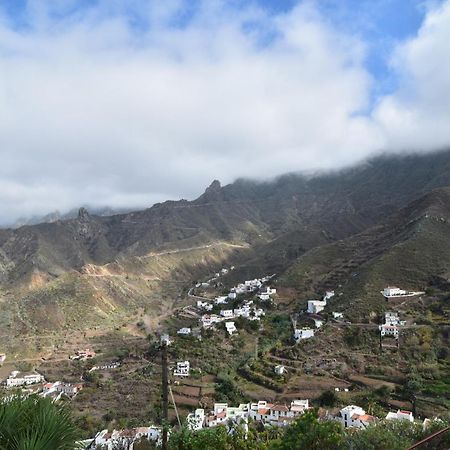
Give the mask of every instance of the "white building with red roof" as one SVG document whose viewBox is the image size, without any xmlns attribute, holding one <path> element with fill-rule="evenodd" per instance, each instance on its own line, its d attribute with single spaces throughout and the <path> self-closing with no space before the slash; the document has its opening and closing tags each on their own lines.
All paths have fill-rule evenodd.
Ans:
<svg viewBox="0 0 450 450">
<path fill-rule="evenodd" d="M 350 405 L 340 410 L 340 417 L 338 417 L 339 422 L 340 421 L 344 428 L 352 427 L 357 428 L 366 428 L 370 424 L 376 421 L 375 417 L 367 414 L 362 408 L 354 405 Z"/>
</svg>

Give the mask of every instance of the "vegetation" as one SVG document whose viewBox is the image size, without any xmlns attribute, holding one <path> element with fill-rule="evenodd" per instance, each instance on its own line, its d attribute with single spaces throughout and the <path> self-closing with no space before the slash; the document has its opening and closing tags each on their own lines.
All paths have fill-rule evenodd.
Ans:
<svg viewBox="0 0 450 450">
<path fill-rule="evenodd" d="M 215 428 L 192 431 L 185 426 L 180 430 L 175 429 L 170 433 L 169 446 L 170 450 L 290 450 L 297 449 L 320 450 L 402 450 L 436 431 L 448 427 L 448 421 L 432 421 L 424 431 L 422 425 L 402 421 L 382 421 L 365 429 L 359 430 L 350 429 L 344 430 L 339 423 L 332 421 L 321 421 L 316 410 L 309 410 L 302 415 L 291 425 L 285 428 L 270 427 L 265 428 L 256 423 L 250 422 L 247 432 L 242 426 L 232 426 L 232 432 L 227 431 L 227 426 L 219 426 Z M 32 396 L 26 397 L 15 396 L 0 401 L 0 450 L 74 450 L 78 448 L 77 442 L 80 436 L 79 431 L 75 426 L 70 412 L 64 405 L 52 403 L 49 399 Z M 446 433 L 435 439 L 428 446 L 422 447 L 430 449 L 447 448 L 450 444 L 450 433 Z M 149 449 L 155 447 L 147 442 L 142 442 L 136 445 L 136 449 Z"/>
<path fill-rule="evenodd" d="M 250 428 L 246 437 L 242 428 L 238 427 L 230 434 L 225 426 L 193 432 L 184 427 L 181 431 L 172 432 L 170 440 L 170 450 L 194 450 L 198 449 L 213 450 L 292 450 L 300 449 L 321 450 L 402 450 L 448 425 L 445 421 L 434 422 L 425 430 L 419 425 L 404 421 L 382 421 L 365 429 L 360 430 L 352 429 L 343 429 L 339 423 L 331 421 L 320 421 L 316 411 L 308 411 L 301 416 L 290 426 L 284 429 L 275 428 L 259 429 L 254 424 L 250 424 Z M 448 432 L 421 448 L 426 449 L 448 448 L 450 444 L 450 433 Z"/>
<path fill-rule="evenodd" d="M 73 450 L 79 447 L 76 443 L 80 436 L 79 430 L 75 426 L 70 412 L 67 407 L 61 404 L 54 404 L 50 399 L 33 396 L 26 397 L 14 396 L 0 401 L 0 450 Z"/>
</svg>

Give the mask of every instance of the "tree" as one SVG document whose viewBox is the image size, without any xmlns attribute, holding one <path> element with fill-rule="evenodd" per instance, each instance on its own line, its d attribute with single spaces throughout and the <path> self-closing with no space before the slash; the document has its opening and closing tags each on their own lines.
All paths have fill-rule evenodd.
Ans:
<svg viewBox="0 0 450 450">
<path fill-rule="evenodd" d="M 70 413 L 66 405 L 55 404 L 48 398 L 42 398 L 34 395 L 25 397 L 19 395 L 0 400 L 0 450 L 73 450 L 79 448 L 77 441 L 80 437 L 80 432 L 74 424 Z"/>
<path fill-rule="evenodd" d="M 407 421 L 383 421 L 361 430 L 356 430 L 348 435 L 347 445 L 343 448 L 349 448 L 353 450 L 403 450 L 409 446 L 420 438 L 420 426 L 411 423 Z"/>
<path fill-rule="evenodd" d="M 326 406 L 335 407 L 338 402 L 338 397 L 334 391 L 327 390 L 327 391 L 322 392 L 322 394 L 318 397 L 318 401 L 321 407 L 322 406 Z"/>
<path fill-rule="evenodd" d="M 315 450 L 335 450 L 340 449 L 344 439 L 344 434 L 341 426 L 338 422 L 330 421 L 319 421 L 317 411 L 315 410 L 309 410 L 303 414 L 290 426 L 286 430 L 282 438 L 274 443 L 270 448 L 273 450 L 298 450 L 302 449 Z"/>
<path fill-rule="evenodd" d="M 223 425 L 218 427 L 209 429 L 205 429 L 194 432 L 185 427 L 182 428 L 181 431 L 171 433 L 169 441 L 169 446 L 170 450 L 194 450 L 198 449 L 207 450 L 222 450 L 233 449 L 229 444 L 229 437 L 226 429 Z"/>
</svg>

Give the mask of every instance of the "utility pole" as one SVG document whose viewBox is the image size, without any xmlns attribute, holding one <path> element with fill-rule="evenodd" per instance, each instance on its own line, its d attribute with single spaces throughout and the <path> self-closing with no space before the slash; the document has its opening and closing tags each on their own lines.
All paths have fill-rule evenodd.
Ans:
<svg viewBox="0 0 450 450">
<path fill-rule="evenodd" d="M 381 355 L 383 351 L 382 346 L 382 336 L 380 331 L 380 335 L 379 344 L 380 353 Z"/>
<path fill-rule="evenodd" d="M 162 374 L 162 431 L 162 450 L 168 450 L 168 432 L 167 428 L 168 424 L 168 374 L 167 351 L 167 342 L 161 342 Z"/>
</svg>

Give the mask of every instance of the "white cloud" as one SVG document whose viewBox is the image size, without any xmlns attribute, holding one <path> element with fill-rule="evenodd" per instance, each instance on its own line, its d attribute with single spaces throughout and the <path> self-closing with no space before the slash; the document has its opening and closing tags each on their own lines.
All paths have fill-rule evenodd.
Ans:
<svg viewBox="0 0 450 450">
<path fill-rule="evenodd" d="M 403 146 L 408 112 L 414 115 L 412 122 L 433 117 L 433 88 L 422 87 L 424 78 L 434 77 L 432 66 L 428 75 L 417 63 L 423 46 L 441 45 L 445 16 L 438 24 L 440 12 L 431 12 L 419 37 L 398 50 L 404 61 L 398 68 L 412 75 L 411 88 L 418 98 L 409 99 L 401 92 L 383 100 L 372 118 L 358 113 L 367 108 L 373 81 L 364 66 L 364 43 L 331 29 L 308 2 L 285 14 L 273 17 L 254 6 L 238 11 L 221 2 L 206 1 L 195 11 L 185 11 L 187 2 L 163 2 L 164 8 L 151 6 L 157 3 L 135 2 L 106 1 L 91 9 L 58 19 L 41 5 L 47 2 L 32 2 L 28 12 L 31 27 L 16 30 L 4 19 L 0 21 L 0 188 L 1 220 L 84 204 L 119 206 L 145 206 L 164 199 L 197 196 L 214 177 L 228 183 L 240 176 L 268 177 L 289 171 L 339 167 L 361 159 L 389 143 Z M 148 28 L 136 32 L 126 19 L 131 2 Z M 181 27 L 171 25 L 184 14 L 191 15 Z M 67 3 L 51 2 L 53 8 L 67 8 Z M 443 132 L 441 141 L 450 140 Z"/>
<path fill-rule="evenodd" d="M 393 150 L 414 150 L 418 151 L 448 147 L 450 143 L 450 59 L 449 55 L 450 31 L 450 1 L 438 6 L 429 11 L 421 28 L 416 36 L 408 41 L 400 44 L 392 56 L 392 66 L 400 78 L 399 89 L 391 95 L 382 99 L 374 112 L 374 119 L 380 126 L 385 137 L 387 147 Z"/>
</svg>

